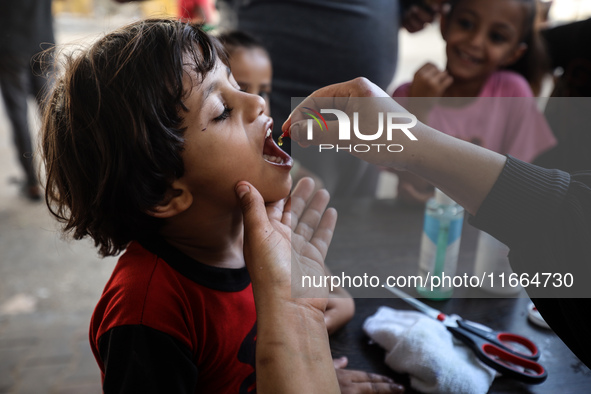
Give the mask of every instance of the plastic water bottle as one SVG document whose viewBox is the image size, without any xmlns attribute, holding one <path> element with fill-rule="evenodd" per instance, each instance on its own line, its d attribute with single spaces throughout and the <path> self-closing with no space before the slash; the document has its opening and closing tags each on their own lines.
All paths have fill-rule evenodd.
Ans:
<svg viewBox="0 0 591 394">
<path fill-rule="evenodd" d="M 482 231 L 480 231 L 476 252 L 474 271 L 474 275 L 488 278 L 481 284 L 481 289 L 491 293 L 506 296 L 519 293 L 522 289 L 521 285 L 511 286 L 508 279 L 513 272 L 508 259 L 509 248 L 492 236 Z M 501 275 L 505 280 L 500 280 Z"/>
<path fill-rule="evenodd" d="M 452 279 L 456 272 L 464 213 L 464 209 L 458 204 L 438 189 L 435 189 L 435 197 L 430 199 L 426 204 L 423 230 L 419 260 L 419 274 L 422 278 L 422 285 L 418 284 L 417 291 L 421 296 L 436 300 L 442 300 L 450 298 L 453 292 Z"/>
</svg>

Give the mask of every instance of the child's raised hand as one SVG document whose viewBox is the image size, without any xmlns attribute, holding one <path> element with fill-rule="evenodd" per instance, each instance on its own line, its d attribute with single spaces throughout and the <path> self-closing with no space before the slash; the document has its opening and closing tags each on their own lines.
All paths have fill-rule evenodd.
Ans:
<svg viewBox="0 0 591 394">
<path fill-rule="evenodd" d="M 365 393 L 404 393 L 404 387 L 395 383 L 393 380 L 388 377 L 381 375 L 355 370 L 348 370 L 344 369 L 348 363 L 346 356 L 333 360 L 333 364 L 336 370 L 336 374 L 340 389 L 342 394 Z"/>
<path fill-rule="evenodd" d="M 411 173 L 405 172 L 397 172 L 398 177 L 397 198 L 407 204 L 412 205 L 424 205 L 430 198 L 434 196 L 434 189 L 432 185 L 423 179 Z"/>
<path fill-rule="evenodd" d="M 412 5 L 406 10 L 402 16 L 401 21 L 402 26 L 412 33 L 422 30 L 426 24 L 433 22 L 434 18 L 441 10 L 441 0 L 433 0 L 428 3 L 421 6 L 417 5 Z"/>
<path fill-rule="evenodd" d="M 427 63 L 420 68 L 415 74 L 409 92 L 409 97 L 442 97 L 445 91 L 453 82 L 453 78 L 445 70 L 441 71 L 433 63 Z"/>
<path fill-rule="evenodd" d="M 351 320 L 355 312 L 355 307 L 354 300 L 346 290 L 340 287 L 337 287 L 330 293 L 324 316 L 325 321 L 328 333 L 332 334 Z"/>
</svg>

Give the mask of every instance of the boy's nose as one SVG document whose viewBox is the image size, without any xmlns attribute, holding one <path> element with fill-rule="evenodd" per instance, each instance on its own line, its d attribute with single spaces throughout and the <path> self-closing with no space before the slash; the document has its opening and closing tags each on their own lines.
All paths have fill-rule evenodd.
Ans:
<svg viewBox="0 0 591 394">
<path fill-rule="evenodd" d="M 247 117 L 247 121 L 251 122 L 255 121 L 258 117 L 264 113 L 266 104 L 264 99 L 259 95 L 248 94 L 248 97 L 245 97 L 247 107 L 245 111 L 245 116 Z"/>
</svg>

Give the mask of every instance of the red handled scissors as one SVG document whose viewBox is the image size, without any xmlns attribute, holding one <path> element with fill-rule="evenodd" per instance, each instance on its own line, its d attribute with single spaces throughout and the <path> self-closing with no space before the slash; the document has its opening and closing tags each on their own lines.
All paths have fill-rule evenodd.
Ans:
<svg viewBox="0 0 591 394">
<path fill-rule="evenodd" d="M 544 367 L 535 361 L 539 359 L 540 353 L 536 345 L 526 337 L 506 332 L 498 332 L 480 324 L 461 319 L 461 318 L 448 316 L 437 310 L 408 295 L 397 288 L 384 286 L 390 291 L 426 315 L 443 323 L 451 333 L 469 347 L 482 362 L 505 376 L 530 384 L 539 384 L 545 381 L 547 377 L 547 373 Z"/>
</svg>

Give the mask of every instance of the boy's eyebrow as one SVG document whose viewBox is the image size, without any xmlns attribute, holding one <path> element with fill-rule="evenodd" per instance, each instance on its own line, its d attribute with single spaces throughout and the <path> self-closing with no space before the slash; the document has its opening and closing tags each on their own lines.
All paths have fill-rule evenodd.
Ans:
<svg viewBox="0 0 591 394">
<path fill-rule="evenodd" d="M 203 102 L 205 102 L 212 91 L 213 91 L 217 88 L 218 84 L 215 80 L 212 84 L 207 87 L 204 91 L 203 98 Z M 229 78 L 231 74 L 231 71 L 229 67 L 228 66 L 224 66 L 226 67 L 227 74 L 226 72 L 227 78 Z"/>
<path fill-rule="evenodd" d="M 207 87 L 204 91 L 203 98 L 203 102 L 205 102 L 206 101 L 208 97 L 215 88 L 217 88 L 217 82 L 215 81 Z"/>
</svg>

